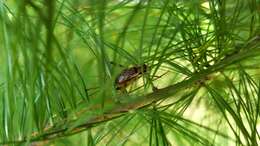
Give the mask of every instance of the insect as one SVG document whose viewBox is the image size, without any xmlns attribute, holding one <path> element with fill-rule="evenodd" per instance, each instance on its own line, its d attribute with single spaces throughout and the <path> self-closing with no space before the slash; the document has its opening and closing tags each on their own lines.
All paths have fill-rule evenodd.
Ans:
<svg viewBox="0 0 260 146">
<path fill-rule="evenodd" d="M 125 69 L 116 77 L 115 82 L 115 86 L 116 90 L 123 90 L 129 85 L 133 82 L 137 80 L 142 74 L 147 72 L 147 65 L 143 64 L 145 65 L 137 66 L 135 66 Z"/>
</svg>

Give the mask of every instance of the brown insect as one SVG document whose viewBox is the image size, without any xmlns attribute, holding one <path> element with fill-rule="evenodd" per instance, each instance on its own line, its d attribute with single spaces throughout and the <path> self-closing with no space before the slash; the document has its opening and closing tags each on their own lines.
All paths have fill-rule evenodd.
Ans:
<svg viewBox="0 0 260 146">
<path fill-rule="evenodd" d="M 147 65 L 143 64 L 145 65 L 139 66 L 135 66 L 125 69 L 119 74 L 115 80 L 115 86 L 116 90 L 120 90 L 124 89 L 133 82 L 137 80 L 139 78 L 140 78 L 143 73 L 147 72 Z"/>
</svg>

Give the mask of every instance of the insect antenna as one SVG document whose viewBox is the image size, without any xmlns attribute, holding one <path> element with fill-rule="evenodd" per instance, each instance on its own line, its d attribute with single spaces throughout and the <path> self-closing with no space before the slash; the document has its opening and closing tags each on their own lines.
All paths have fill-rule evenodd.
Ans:
<svg viewBox="0 0 260 146">
<path fill-rule="evenodd" d="M 171 71 L 166 71 L 166 72 L 158 76 L 153 76 L 156 77 L 152 79 L 151 82 L 155 81 L 162 77 Z M 140 89 L 146 85 L 142 85 L 138 87 L 133 90 L 129 91 L 129 93 L 131 93 Z M 156 88 L 157 89 L 157 87 L 155 87 L 152 83 L 153 88 Z"/>
<path fill-rule="evenodd" d="M 123 68 L 127 68 L 125 66 L 118 63 L 116 63 L 112 61 L 110 61 L 110 64 Z"/>
</svg>

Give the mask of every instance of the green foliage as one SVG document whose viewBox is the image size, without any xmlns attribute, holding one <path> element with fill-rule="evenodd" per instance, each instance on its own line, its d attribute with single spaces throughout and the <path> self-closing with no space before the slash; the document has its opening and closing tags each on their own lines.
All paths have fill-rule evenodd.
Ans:
<svg viewBox="0 0 260 146">
<path fill-rule="evenodd" d="M 0 65 L 0 144 L 21 145 L 109 145 L 114 146 L 125 145 L 129 146 L 133 145 L 216 146 L 223 146 L 242 145 L 255 146 L 260 145 L 260 77 L 259 73 L 260 49 L 260 0 L 194 0 L 190 1 L 178 0 L 89 0 L 85 1 L 73 0 L 28 0 L 10 1 L 0 0 Z M 147 71 L 141 74 L 139 78 L 123 91 L 115 89 L 115 80 L 122 70 L 135 66 L 139 66 L 148 65 Z"/>
</svg>

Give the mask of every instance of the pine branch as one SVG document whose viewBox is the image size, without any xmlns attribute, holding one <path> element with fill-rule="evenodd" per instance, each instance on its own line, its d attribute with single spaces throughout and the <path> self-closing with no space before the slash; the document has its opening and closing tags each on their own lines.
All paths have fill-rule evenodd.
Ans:
<svg viewBox="0 0 260 146">
<path fill-rule="evenodd" d="M 146 107 L 165 98 L 172 97 L 179 92 L 187 89 L 196 86 L 196 83 L 201 83 L 201 81 L 205 81 L 205 79 L 212 74 L 216 73 L 220 71 L 224 71 L 226 68 L 236 64 L 236 63 L 240 63 L 250 57 L 258 56 L 260 53 L 260 47 L 254 47 L 252 48 L 244 48 L 245 51 L 236 52 L 235 54 L 229 55 L 222 60 L 218 63 L 214 65 L 203 71 L 193 74 L 190 78 L 183 81 L 175 84 L 155 91 L 146 95 L 142 96 L 135 97 L 135 99 L 127 103 L 120 104 L 104 112 L 104 114 L 92 117 L 87 121 L 83 124 L 77 126 L 72 129 L 71 130 L 70 126 L 75 121 L 69 121 L 66 127 L 56 129 L 55 127 L 49 127 L 41 134 L 34 133 L 30 138 L 24 138 L 23 140 L 13 141 L 7 141 L 0 144 L 22 143 L 28 141 L 39 141 L 55 139 L 59 137 L 63 137 L 77 133 L 81 132 L 89 128 L 94 127 L 101 123 L 109 121 L 122 116 L 128 112 Z M 83 111 L 87 112 L 89 110 L 94 110 L 101 107 L 96 104 L 95 107 Z M 111 99 L 104 102 L 107 103 L 111 102 Z M 84 114 L 84 112 L 83 112 L 79 114 Z M 256 42 L 256 39 L 253 40 Z M 258 39 L 257 42 L 258 44 Z M 251 44 L 253 43 L 248 43 Z"/>
</svg>

